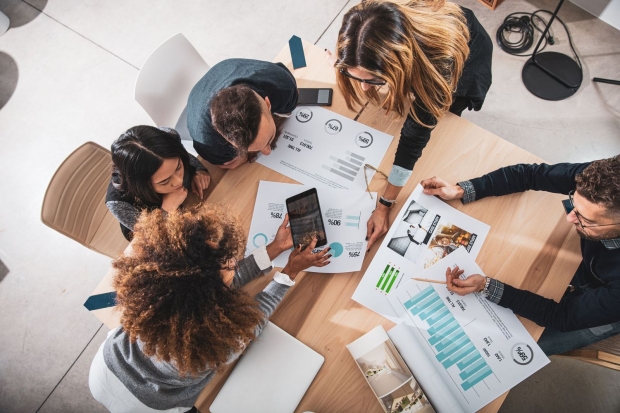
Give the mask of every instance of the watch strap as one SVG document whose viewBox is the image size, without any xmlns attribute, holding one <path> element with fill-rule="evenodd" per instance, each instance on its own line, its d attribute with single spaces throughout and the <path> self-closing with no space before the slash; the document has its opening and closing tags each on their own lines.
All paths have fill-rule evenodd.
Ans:
<svg viewBox="0 0 620 413">
<path fill-rule="evenodd" d="M 397 200 L 391 200 L 385 199 L 382 195 L 379 199 L 379 203 L 389 208 L 393 207 L 395 205 L 396 201 Z"/>
</svg>

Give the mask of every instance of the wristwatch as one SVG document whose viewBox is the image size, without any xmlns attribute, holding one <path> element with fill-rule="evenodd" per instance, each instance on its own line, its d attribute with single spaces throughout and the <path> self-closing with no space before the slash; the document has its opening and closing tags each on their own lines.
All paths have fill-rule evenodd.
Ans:
<svg viewBox="0 0 620 413">
<path fill-rule="evenodd" d="M 396 203 L 396 200 L 391 200 L 385 199 L 382 195 L 379 199 L 379 203 L 389 208 L 393 207 Z"/>
<path fill-rule="evenodd" d="M 483 289 L 479 292 L 486 297 L 490 294 L 489 293 L 488 289 L 490 284 L 491 278 L 487 276 L 485 276 L 486 281 L 485 282 Z"/>
</svg>

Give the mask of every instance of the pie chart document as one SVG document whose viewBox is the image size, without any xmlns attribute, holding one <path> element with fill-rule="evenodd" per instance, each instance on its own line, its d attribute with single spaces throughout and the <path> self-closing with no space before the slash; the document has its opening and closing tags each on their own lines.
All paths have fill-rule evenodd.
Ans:
<svg viewBox="0 0 620 413">
<path fill-rule="evenodd" d="M 316 250 L 331 247 L 330 264 L 324 267 L 311 267 L 307 271 L 322 273 L 336 273 L 357 271 L 361 269 L 367 248 L 366 235 L 366 223 L 375 207 L 377 193 L 373 193 L 373 200 L 368 192 L 360 190 L 349 190 L 321 187 L 316 187 L 318 197 L 327 239 L 327 245 Z M 264 181 L 260 180 L 246 247 L 246 256 L 259 247 L 266 245 L 272 241 L 287 212 L 286 205 L 286 199 L 313 188 L 309 186 Z M 291 251 L 286 251 L 274 260 L 274 266 L 279 267 L 285 267 Z"/>
<path fill-rule="evenodd" d="M 369 183 L 375 171 L 371 169 L 364 170 L 365 163 L 378 168 L 391 142 L 393 137 L 356 121 L 344 117 L 324 108 L 315 106 L 309 107 L 296 107 L 292 114 L 283 124 L 276 148 L 269 156 L 259 155 L 257 162 L 290 178 L 303 184 L 315 187 L 324 187 L 365 190 L 366 186 L 365 171 Z M 391 171 L 384 171 L 387 175 Z"/>
</svg>

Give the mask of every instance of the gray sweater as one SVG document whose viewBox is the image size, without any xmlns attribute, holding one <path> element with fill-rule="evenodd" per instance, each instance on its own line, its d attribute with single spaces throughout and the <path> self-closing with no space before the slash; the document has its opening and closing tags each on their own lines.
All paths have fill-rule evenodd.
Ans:
<svg viewBox="0 0 620 413">
<path fill-rule="evenodd" d="M 206 365 L 205 370 L 197 376 L 188 376 L 181 377 L 173 363 L 168 363 L 145 355 L 142 350 L 144 345 L 139 339 L 134 343 L 130 342 L 128 334 L 119 326 L 106 341 L 103 352 L 105 364 L 112 372 L 137 399 L 150 408 L 161 410 L 171 409 L 177 407 L 192 407 L 199 394 L 205 386 L 213 377 L 216 372 Z M 290 287 L 272 280 L 263 291 L 255 296 L 255 300 L 259 303 L 259 308 L 265 315 L 264 321 L 256 327 L 256 336 L 259 335 L 267 321 Z M 262 273 L 252 254 L 238 263 L 238 269 L 233 282 L 233 288 L 239 288 L 258 276 Z M 233 361 L 239 357 L 241 353 L 235 353 L 230 355 L 229 362 Z M 267 268 L 262 271 L 271 271 Z"/>
</svg>

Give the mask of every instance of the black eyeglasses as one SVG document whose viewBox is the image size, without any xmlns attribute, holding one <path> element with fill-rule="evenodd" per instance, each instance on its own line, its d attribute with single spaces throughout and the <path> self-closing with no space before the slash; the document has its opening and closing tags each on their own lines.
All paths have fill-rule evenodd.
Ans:
<svg viewBox="0 0 620 413">
<path fill-rule="evenodd" d="M 388 83 L 384 80 L 378 79 L 362 79 L 354 76 L 349 73 L 343 68 L 342 68 L 338 71 L 345 76 L 358 81 L 362 83 L 364 83 L 375 86 L 382 86 Z"/>
<path fill-rule="evenodd" d="M 609 226 L 620 225 L 620 223 L 604 224 L 584 225 L 581 218 L 582 218 L 578 211 L 575 209 L 574 204 L 573 195 L 574 191 L 570 191 L 568 195 L 569 195 L 568 204 L 566 200 L 562 201 L 567 215 L 574 211 L 580 225 L 583 229 L 593 227 L 600 227 Z"/>
</svg>

